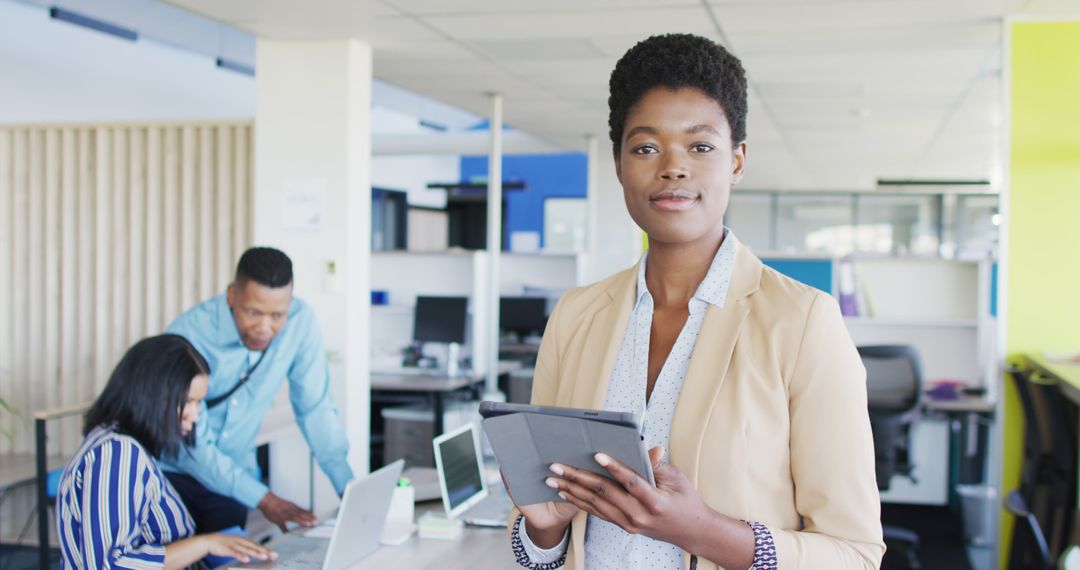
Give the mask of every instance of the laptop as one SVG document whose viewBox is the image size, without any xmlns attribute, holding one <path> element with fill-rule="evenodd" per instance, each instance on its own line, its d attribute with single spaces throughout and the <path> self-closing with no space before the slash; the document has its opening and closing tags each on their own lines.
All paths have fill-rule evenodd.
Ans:
<svg viewBox="0 0 1080 570">
<path fill-rule="evenodd" d="M 459 518 L 467 524 L 478 526 L 506 527 L 512 503 L 502 486 L 489 490 L 483 475 L 483 465 L 478 435 L 474 425 L 470 423 L 434 438 L 433 443 L 438 481 L 447 518 Z"/>
<path fill-rule="evenodd" d="M 330 538 L 319 537 L 325 526 L 316 527 L 303 534 L 289 533 L 267 545 L 278 554 L 278 560 L 245 565 L 233 564 L 229 568 L 272 568 L 280 570 L 303 570 L 312 569 L 343 570 L 378 549 L 394 489 L 403 470 L 404 460 L 398 460 L 360 479 L 355 479 L 347 485 Z"/>
</svg>

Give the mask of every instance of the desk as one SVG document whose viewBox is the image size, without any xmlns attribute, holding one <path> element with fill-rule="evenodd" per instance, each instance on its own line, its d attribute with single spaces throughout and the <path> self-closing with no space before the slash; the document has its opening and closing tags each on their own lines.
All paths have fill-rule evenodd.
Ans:
<svg viewBox="0 0 1080 570">
<path fill-rule="evenodd" d="M 989 428 L 992 424 L 997 404 L 984 396 L 962 395 L 955 400 L 937 400 L 924 397 L 923 403 L 927 416 L 945 416 L 950 428 L 949 439 L 949 470 L 947 494 L 951 505 L 955 506 L 959 504 L 959 498 L 956 491 L 956 485 L 984 484 L 987 480 L 986 469 L 989 444 Z"/>
<path fill-rule="evenodd" d="M 1043 355 L 1029 354 L 1024 356 L 1031 368 L 1058 381 L 1059 388 L 1067 398 L 1075 404 L 1080 405 L 1080 364 L 1055 363 L 1048 360 Z"/>
<path fill-rule="evenodd" d="M 382 393 L 381 401 L 393 401 L 393 396 L 425 394 L 431 399 L 434 412 L 434 432 L 436 436 L 444 433 L 445 400 L 446 396 L 453 393 L 475 392 L 477 387 L 485 382 L 484 376 L 473 374 L 448 377 L 433 370 L 430 374 L 420 374 L 389 372 L 372 372 L 370 383 L 373 401 L 379 400 L 375 393 Z M 509 361 L 499 361 L 498 375 L 508 374 L 521 367 L 521 363 Z"/>
<path fill-rule="evenodd" d="M 928 411 L 948 413 L 983 413 L 992 414 L 995 410 L 996 404 L 982 396 L 963 395 L 957 399 L 951 400 L 938 400 L 924 397 L 923 404 Z"/>
<path fill-rule="evenodd" d="M 374 552 L 350 567 L 349 570 L 383 570 L 389 568 L 438 568 L 442 570 L 470 570 L 481 568 L 488 570 L 521 570 L 514 558 L 507 529 L 478 528 L 466 526 L 462 536 L 455 540 L 421 539 L 415 534 L 399 546 L 381 546 Z M 416 506 L 416 517 L 430 510 L 442 511 L 441 503 L 428 502 Z M 272 540 L 266 547 L 273 549 L 275 544 Z"/>
<path fill-rule="evenodd" d="M 350 568 L 350 570 L 380 570 L 388 568 L 438 568 L 448 570 L 469 570 L 481 568 L 488 570 L 512 570 L 521 568 L 514 560 L 507 529 L 498 529 L 466 527 L 462 536 L 455 540 L 421 539 L 415 535 L 401 546 L 382 546 L 375 552 Z"/>
</svg>

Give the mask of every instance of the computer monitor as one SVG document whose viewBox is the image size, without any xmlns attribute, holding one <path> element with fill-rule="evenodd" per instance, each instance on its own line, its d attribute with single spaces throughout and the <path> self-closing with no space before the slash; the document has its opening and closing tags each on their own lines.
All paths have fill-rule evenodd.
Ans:
<svg viewBox="0 0 1080 570">
<path fill-rule="evenodd" d="M 464 297 L 438 297 L 418 296 L 416 305 L 414 323 L 414 340 L 422 342 L 434 342 L 463 344 L 466 339 L 466 324 L 468 299 Z"/>
<path fill-rule="evenodd" d="M 547 315 L 546 311 L 547 299 L 540 297 L 500 297 L 500 311 L 499 326 L 502 331 L 517 334 L 523 337 L 533 333 L 542 334 L 546 323 Z"/>
</svg>

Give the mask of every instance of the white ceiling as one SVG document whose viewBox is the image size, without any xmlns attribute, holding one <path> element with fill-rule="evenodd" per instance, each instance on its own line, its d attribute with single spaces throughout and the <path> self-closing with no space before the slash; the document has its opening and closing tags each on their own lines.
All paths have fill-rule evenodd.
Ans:
<svg viewBox="0 0 1080 570">
<path fill-rule="evenodd" d="M 194 25 L 178 6 L 226 24 L 214 32 L 202 23 L 203 45 L 243 62 L 253 57 L 240 41 L 231 41 L 233 26 L 272 39 L 360 38 L 372 44 L 377 78 L 482 116 L 488 114 L 487 92 L 502 92 L 507 123 L 565 147 L 581 150 L 588 132 L 607 140 L 607 79 L 617 58 L 637 41 L 657 32 L 693 32 L 716 39 L 742 58 L 751 82 L 749 133 L 750 162 L 744 189 L 873 189 L 878 178 L 1000 180 L 1002 125 L 1001 49 L 1004 17 L 1011 14 L 1080 16 L 1079 0 L 544 0 L 169 0 L 175 7 L 145 1 L 146 9 L 174 30 Z M 111 5 L 131 5 L 130 0 L 67 0 L 63 5 L 88 6 L 109 22 L 136 17 L 129 8 L 113 10 L 115 19 L 102 14 Z"/>
</svg>

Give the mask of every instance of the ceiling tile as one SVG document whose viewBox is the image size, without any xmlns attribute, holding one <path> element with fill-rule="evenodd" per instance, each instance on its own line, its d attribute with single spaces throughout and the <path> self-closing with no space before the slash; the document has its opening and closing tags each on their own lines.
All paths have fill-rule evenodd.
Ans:
<svg viewBox="0 0 1080 570">
<path fill-rule="evenodd" d="M 598 37 L 636 35 L 642 38 L 655 34 L 677 32 L 700 33 L 715 32 L 704 9 L 698 6 L 663 9 L 630 9 L 618 11 L 559 12 L 554 11 L 531 14 L 520 17 L 509 17 L 499 14 L 481 14 L 462 16 L 440 16 L 426 17 L 425 21 L 450 36 L 465 40 L 513 40 L 551 38 L 587 38 L 594 39 Z"/>
<path fill-rule="evenodd" d="M 638 7 L 647 7 L 700 6 L 700 0 L 546 0 L 542 4 L 532 0 L 455 0 L 451 2 L 444 0 L 386 0 L 387 4 L 407 13 L 421 15 L 447 15 L 509 13 L 566 12 L 624 9 Z"/>
</svg>

